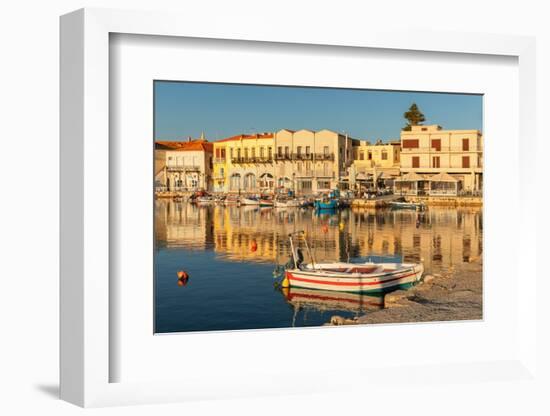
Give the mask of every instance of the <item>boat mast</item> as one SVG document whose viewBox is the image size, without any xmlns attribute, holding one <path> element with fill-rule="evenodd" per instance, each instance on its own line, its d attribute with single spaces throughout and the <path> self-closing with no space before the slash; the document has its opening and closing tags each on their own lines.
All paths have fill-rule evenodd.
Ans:
<svg viewBox="0 0 550 416">
<path fill-rule="evenodd" d="M 302 236 L 304 240 L 306 248 L 311 259 L 312 263 L 313 270 L 314 268 L 315 270 L 315 259 L 313 256 L 308 243 L 307 240 L 306 235 L 305 237 L 305 232 L 302 231 Z"/>
<path fill-rule="evenodd" d="M 289 234 L 289 237 L 291 249 L 293 259 L 295 267 L 295 269 L 298 269 L 296 257 L 296 253 L 295 252 L 292 238 L 292 234 Z"/>
</svg>

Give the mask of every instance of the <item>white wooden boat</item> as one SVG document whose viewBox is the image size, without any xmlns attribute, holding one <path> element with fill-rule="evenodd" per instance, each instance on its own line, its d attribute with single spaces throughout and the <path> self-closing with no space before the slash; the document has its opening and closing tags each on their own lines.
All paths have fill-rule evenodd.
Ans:
<svg viewBox="0 0 550 416">
<path fill-rule="evenodd" d="M 273 207 L 274 200 L 266 198 L 261 198 L 259 202 L 261 207 Z"/>
<path fill-rule="evenodd" d="M 287 200 L 276 200 L 274 201 L 273 202 L 273 207 L 276 208 L 286 208 L 289 206 Z"/>
<path fill-rule="evenodd" d="M 408 288 L 416 284 L 421 279 L 424 269 L 423 264 L 409 263 L 347 263 L 343 262 L 302 264 L 303 256 L 300 250 L 295 250 L 291 235 L 290 234 L 291 251 L 293 259 L 294 267 L 285 271 L 285 276 L 282 283 L 282 287 L 297 287 L 301 288 L 355 293 L 382 292 Z M 309 248 L 306 240 L 306 246 L 309 252 Z"/>
<path fill-rule="evenodd" d="M 214 203 L 215 201 L 213 197 L 209 196 L 202 196 L 196 198 L 196 202 L 202 204 L 207 204 Z"/>
<path fill-rule="evenodd" d="M 238 196 L 234 195 L 229 195 L 225 198 L 224 203 L 224 205 L 239 205 L 240 203 L 240 199 Z"/>
<path fill-rule="evenodd" d="M 242 197 L 240 203 L 241 201 L 241 205 L 250 205 L 259 206 L 260 204 L 260 200 L 255 198 L 249 197 Z"/>
<path fill-rule="evenodd" d="M 382 292 L 411 287 L 421 279 L 423 272 L 423 265 L 410 263 L 384 263 L 380 264 L 372 263 L 355 264 L 351 263 L 333 263 L 323 264 L 307 265 L 301 268 L 295 268 L 286 271 L 285 276 L 290 287 L 296 287 L 312 289 L 359 293 L 372 292 Z"/>
</svg>

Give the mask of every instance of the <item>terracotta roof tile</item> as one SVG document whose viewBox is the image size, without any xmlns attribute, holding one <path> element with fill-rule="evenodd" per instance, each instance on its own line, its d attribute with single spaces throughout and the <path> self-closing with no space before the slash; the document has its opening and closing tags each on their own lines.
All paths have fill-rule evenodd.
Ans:
<svg viewBox="0 0 550 416">
<path fill-rule="evenodd" d="M 213 143 L 209 142 L 205 140 L 197 139 L 197 140 L 177 142 L 173 141 L 156 141 L 155 144 L 156 149 L 160 149 L 178 151 L 198 151 L 213 152 Z"/>
</svg>

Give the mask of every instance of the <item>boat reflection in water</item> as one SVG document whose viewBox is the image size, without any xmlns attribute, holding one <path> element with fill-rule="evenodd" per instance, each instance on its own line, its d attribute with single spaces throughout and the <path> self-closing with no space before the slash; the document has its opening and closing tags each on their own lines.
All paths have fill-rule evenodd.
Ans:
<svg viewBox="0 0 550 416">
<path fill-rule="evenodd" d="M 354 316 L 359 316 L 366 312 L 384 308 L 384 298 L 383 294 L 368 294 L 340 292 L 290 287 L 280 289 L 287 303 L 294 309 L 293 323 L 293 327 L 298 313 L 302 312 L 304 316 L 304 321 L 307 321 L 307 312 L 329 312 L 334 313 L 335 311 L 351 313 Z"/>
</svg>

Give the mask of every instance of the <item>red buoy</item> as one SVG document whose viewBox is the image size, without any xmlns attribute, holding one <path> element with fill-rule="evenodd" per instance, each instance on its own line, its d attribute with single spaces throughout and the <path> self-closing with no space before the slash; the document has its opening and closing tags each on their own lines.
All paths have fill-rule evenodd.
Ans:
<svg viewBox="0 0 550 416">
<path fill-rule="evenodd" d="M 251 249 L 252 252 L 256 252 L 257 250 L 257 245 L 256 240 L 252 240 L 250 249 Z"/>
</svg>

